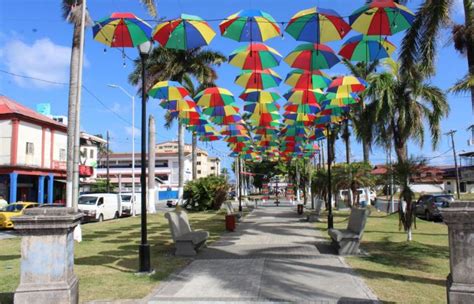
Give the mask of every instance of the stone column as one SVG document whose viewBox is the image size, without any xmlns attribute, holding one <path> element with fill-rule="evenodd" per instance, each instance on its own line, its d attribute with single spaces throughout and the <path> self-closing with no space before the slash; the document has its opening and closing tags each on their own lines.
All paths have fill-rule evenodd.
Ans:
<svg viewBox="0 0 474 304">
<path fill-rule="evenodd" d="M 447 279 L 447 297 L 448 303 L 474 303 L 474 202 L 469 203 L 463 202 L 453 203 L 451 207 L 442 210 L 443 221 L 448 225 L 450 256 L 450 273 Z"/>
<path fill-rule="evenodd" d="M 21 268 L 20 283 L 15 292 L 14 299 L 14 304 L 42 303 L 46 304 L 53 303 L 78 303 L 78 279 L 73 271 L 74 261 L 74 245 L 73 234 L 74 228 L 79 224 L 82 214 L 74 212 L 73 208 L 52 208 L 37 208 L 27 209 L 22 216 L 12 218 L 15 228 L 20 234 L 22 238 L 21 249 Z"/>
</svg>

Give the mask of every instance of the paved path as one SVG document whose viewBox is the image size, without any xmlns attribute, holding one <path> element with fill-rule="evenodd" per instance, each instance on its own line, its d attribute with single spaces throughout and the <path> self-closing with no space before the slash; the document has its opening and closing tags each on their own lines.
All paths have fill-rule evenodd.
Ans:
<svg viewBox="0 0 474 304">
<path fill-rule="evenodd" d="M 234 302 L 245 303 L 269 302 L 314 303 L 374 303 L 377 299 L 361 279 L 357 277 L 343 259 L 331 254 L 323 254 L 322 237 L 312 224 L 301 221 L 293 207 L 260 207 L 244 219 L 235 232 L 225 234 L 221 239 L 202 251 L 195 260 L 180 272 L 173 275 L 159 286 L 146 300 L 147 303 L 210 303 L 230 303 Z"/>
</svg>

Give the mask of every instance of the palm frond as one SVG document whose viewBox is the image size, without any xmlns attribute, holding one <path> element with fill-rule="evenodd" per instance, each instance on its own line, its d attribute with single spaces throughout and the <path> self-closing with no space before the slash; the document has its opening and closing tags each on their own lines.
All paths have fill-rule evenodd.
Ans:
<svg viewBox="0 0 474 304">
<path fill-rule="evenodd" d="M 454 86 L 449 89 L 449 92 L 457 94 L 466 93 L 470 92 L 474 86 L 474 75 L 470 74 L 467 74 L 461 79 L 456 82 Z"/>
<path fill-rule="evenodd" d="M 154 0 L 140 0 L 145 7 L 146 7 L 148 12 L 151 15 L 149 16 L 155 17 L 157 16 L 157 12 L 156 5 Z"/>
</svg>

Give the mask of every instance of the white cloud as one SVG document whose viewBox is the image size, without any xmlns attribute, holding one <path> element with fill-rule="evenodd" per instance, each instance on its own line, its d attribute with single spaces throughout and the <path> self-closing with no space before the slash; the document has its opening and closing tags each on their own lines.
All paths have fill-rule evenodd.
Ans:
<svg viewBox="0 0 474 304">
<path fill-rule="evenodd" d="M 29 45 L 19 39 L 15 39 L 7 43 L 0 51 L 0 57 L 11 73 L 42 79 L 54 82 L 68 83 L 69 79 L 69 68 L 71 51 L 70 47 L 58 45 L 53 42 L 48 38 L 42 38 Z M 44 88 L 56 85 L 50 83 L 26 78 L 14 77 L 15 82 L 21 86 L 27 87 L 32 85 L 36 87 Z"/>
<path fill-rule="evenodd" d="M 132 130 L 134 129 L 130 126 L 126 126 L 128 127 L 125 127 L 126 134 L 131 136 L 132 134 Z M 135 137 L 139 136 L 141 131 L 139 131 L 141 130 L 135 127 L 134 130 L 135 128 L 134 133 L 135 131 Z"/>
</svg>

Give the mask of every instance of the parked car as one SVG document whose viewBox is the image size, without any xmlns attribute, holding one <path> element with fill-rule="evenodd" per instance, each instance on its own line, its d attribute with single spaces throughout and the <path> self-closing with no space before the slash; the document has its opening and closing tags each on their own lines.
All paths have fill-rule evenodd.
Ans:
<svg viewBox="0 0 474 304">
<path fill-rule="evenodd" d="M 120 217 L 122 211 L 121 204 L 121 200 L 119 194 L 107 193 L 96 193 L 94 194 L 85 194 L 80 196 L 78 204 L 79 211 L 84 214 L 83 221 L 96 221 L 101 222 L 105 220 L 115 219 Z"/>
<path fill-rule="evenodd" d="M 440 210 L 441 209 L 449 207 L 450 203 L 454 202 L 454 196 L 450 194 L 433 194 L 429 195 L 422 195 L 417 201 L 415 206 L 415 210 L 416 216 L 424 218 L 429 221 L 436 220 L 442 220 L 442 216 Z"/>
<path fill-rule="evenodd" d="M 177 205 L 178 201 L 177 199 L 169 199 L 168 201 L 167 199 L 166 205 L 171 208 L 171 207 L 175 207 Z"/>
<path fill-rule="evenodd" d="M 121 193 L 120 196 L 122 211 L 122 216 L 131 216 L 133 213 L 132 197 L 132 193 Z M 141 193 L 135 193 L 134 197 L 135 209 L 135 213 L 136 215 L 141 214 Z"/>
<path fill-rule="evenodd" d="M 14 226 L 12 221 L 11 220 L 12 217 L 19 216 L 23 214 L 24 210 L 35 207 L 39 206 L 38 205 L 37 203 L 29 202 L 17 202 L 19 203 L 14 203 L 10 204 L 3 209 L 0 213 L 0 228 L 6 229 L 7 228 L 13 228 Z"/>
</svg>

